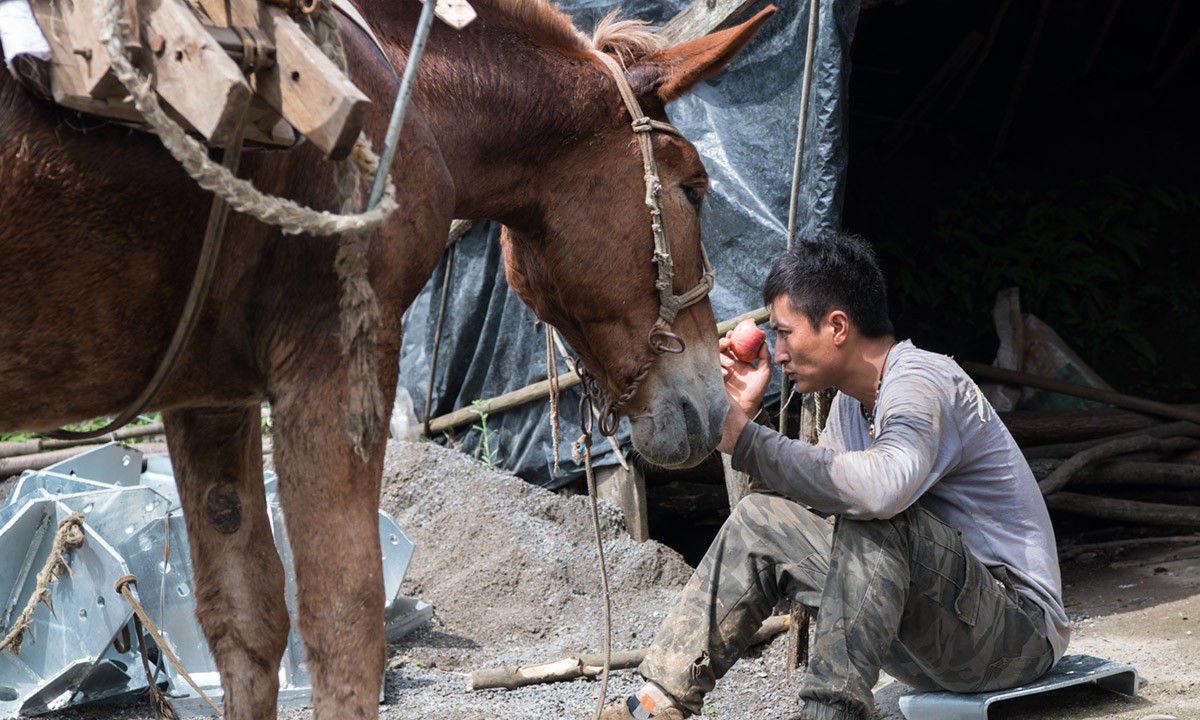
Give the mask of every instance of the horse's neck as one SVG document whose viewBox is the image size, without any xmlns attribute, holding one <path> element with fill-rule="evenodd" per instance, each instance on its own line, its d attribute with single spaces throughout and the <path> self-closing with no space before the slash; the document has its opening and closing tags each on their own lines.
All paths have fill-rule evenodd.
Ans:
<svg viewBox="0 0 1200 720">
<path fill-rule="evenodd" d="M 483 7 L 479 20 L 459 32 L 435 21 L 413 96 L 432 128 L 456 188 L 455 217 L 471 219 L 486 218 L 519 223 L 536 203 L 536 189 L 552 155 L 561 151 L 564 144 L 590 132 L 603 111 L 593 99 L 599 71 L 583 59 L 542 47 L 511 27 L 510 22 Z M 410 39 L 420 4 L 415 2 L 396 3 L 403 20 L 390 37 Z M 406 55 L 407 45 L 396 49 Z"/>
</svg>

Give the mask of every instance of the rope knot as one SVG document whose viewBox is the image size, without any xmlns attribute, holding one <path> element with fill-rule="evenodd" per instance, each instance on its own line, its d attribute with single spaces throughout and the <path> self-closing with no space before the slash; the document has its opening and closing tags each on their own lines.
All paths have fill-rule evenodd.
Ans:
<svg viewBox="0 0 1200 720">
<path fill-rule="evenodd" d="M 647 133 L 651 132 L 655 129 L 650 118 L 646 116 L 642 116 L 634 119 L 631 124 L 632 130 L 638 133 Z"/>
</svg>

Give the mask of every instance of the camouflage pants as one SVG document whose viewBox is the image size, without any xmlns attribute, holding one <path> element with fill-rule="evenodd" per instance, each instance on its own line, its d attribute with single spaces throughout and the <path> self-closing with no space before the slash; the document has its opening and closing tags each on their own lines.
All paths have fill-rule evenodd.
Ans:
<svg viewBox="0 0 1200 720">
<path fill-rule="evenodd" d="M 809 666 L 800 690 L 804 720 L 837 720 L 869 717 L 874 712 L 872 690 L 881 668 L 916 689 L 970 692 L 1013 687 L 1032 681 L 1048 670 L 1053 660 L 1041 607 L 1018 594 L 1001 567 L 992 573 L 963 546 L 960 533 L 916 506 L 889 520 L 863 521 L 839 519 L 835 526 L 794 502 L 774 495 L 752 494 L 741 501 L 721 530 L 655 638 L 639 673 L 658 684 L 684 708 L 698 713 L 704 697 L 746 649 L 750 637 L 781 600 L 791 599 L 818 610 Z"/>
</svg>

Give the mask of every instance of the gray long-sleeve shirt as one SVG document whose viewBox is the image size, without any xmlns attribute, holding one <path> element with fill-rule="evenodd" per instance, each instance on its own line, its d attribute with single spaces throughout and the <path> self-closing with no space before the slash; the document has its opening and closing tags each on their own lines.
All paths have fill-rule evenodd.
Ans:
<svg viewBox="0 0 1200 720">
<path fill-rule="evenodd" d="M 1044 608 L 1048 636 L 1057 662 L 1069 641 L 1069 622 L 1064 609 L 1055 539 L 1046 505 L 1028 465 L 1013 438 L 972 380 L 951 358 L 918 349 L 909 340 L 895 345 L 888 358 L 876 403 L 876 438 L 872 442 L 858 400 L 839 392 L 817 446 L 790 439 L 751 421 L 739 436 L 732 457 L 733 467 L 759 478 L 773 489 L 817 510 L 858 519 L 887 519 L 917 503 L 962 533 L 966 547 L 987 566 L 1004 565 L 1017 590 Z"/>
</svg>

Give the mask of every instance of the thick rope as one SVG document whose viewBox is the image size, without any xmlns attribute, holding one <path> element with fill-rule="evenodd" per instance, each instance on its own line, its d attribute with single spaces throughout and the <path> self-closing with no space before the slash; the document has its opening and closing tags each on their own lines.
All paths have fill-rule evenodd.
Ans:
<svg viewBox="0 0 1200 720">
<path fill-rule="evenodd" d="M 396 210 L 395 188 L 389 183 L 385 197 L 376 208 L 357 215 L 341 215 L 302 206 L 290 200 L 262 193 L 248 181 L 240 179 L 209 159 L 207 149 L 189 135 L 164 112 L 152 88 L 150 79 L 141 75 L 125 55 L 126 35 L 130 30 L 121 23 L 124 0 L 103 0 L 96 8 L 100 37 L 115 76 L 127 90 L 136 109 L 159 137 L 164 146 L 202 188 L 221 197 L 234 209 L 291 234 L 307 233 L 318 236 L 339 235 L 346 232 L 375 229 Z M 351 151 L 351 158 L 359 170 L 372 177 L 377 170 L 377 159 L 367 140 L 361 134 Z"/>
<path fill-rule="evenodd" d="M 35 588 L 22 612 L 4 637 L 0 642 L 0 652 L 7 648 L 15 655 L 19 653 L 25 634 L 31 623 L 33 614 L 39 604 L 44 604 L 56 618 L 50 591 L 53 583 L 63 576 L 71 573 L 66 557 L 68 552 L 82 546 L 84 542 L 83 514 L 73 513 L 60 522 L 49 554 L 43 567 L 36 577 Z"/>
</svg>

